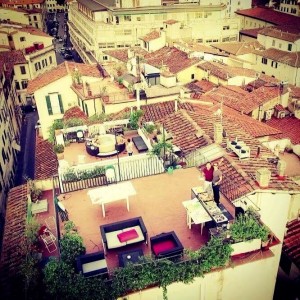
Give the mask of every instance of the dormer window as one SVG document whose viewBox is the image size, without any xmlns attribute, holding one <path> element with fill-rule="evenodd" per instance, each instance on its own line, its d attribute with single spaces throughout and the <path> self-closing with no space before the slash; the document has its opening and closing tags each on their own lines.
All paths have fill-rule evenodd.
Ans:
<svg viewBox="0 0 300 300">
<path fill-rule="evenodd" d="M 292 44 L 288 44 L 288 51 L 292 51 Z"/>
</svg>

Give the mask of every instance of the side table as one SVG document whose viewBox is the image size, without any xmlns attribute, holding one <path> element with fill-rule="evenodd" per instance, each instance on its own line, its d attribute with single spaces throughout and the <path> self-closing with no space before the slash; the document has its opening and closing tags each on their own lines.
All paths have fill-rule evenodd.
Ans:
<svg viewBox="0 0 300 300">
<path fill-rule="evenodd" d="M 143 251 L 142 249 L 134 249 L 136 250 L 131 250 L 123 252 L 122 251 L 119 255 L 118 253 L 119 262 L 119 266 L 121 267 L 125 267 L 128 263 L 132 263 L 135 264 L 140 262 L 139 258 L 144 256 Z"/>
</svg>

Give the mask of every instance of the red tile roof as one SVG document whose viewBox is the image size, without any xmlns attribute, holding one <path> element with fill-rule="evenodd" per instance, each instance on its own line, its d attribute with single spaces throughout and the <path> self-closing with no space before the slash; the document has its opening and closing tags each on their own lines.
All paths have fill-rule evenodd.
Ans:
<svg viewBox="0 0 300 300">
<path fill-rule="evenodd" d="M 262 29 L 260 28 L 254 28 L 250 29 L 244 29 L 239 31 L 240 35 L 243 35 L 251 37 L 256 39 L 259 31 Z"/>
<path fill-rule="evenodd" d="M 4 284 L 5 280 L 9 280 L 19 272 L 20 263 L 23 261 L 24 249 L 23 244 L 25 240 L 26 219 L 27 211 L 27 184 L 23 184 L 25 185 L 18 186 L 11 189 L 8 194 L 6 214 L 6 220 L 4 230 L 2 249 L 1 259 L 0 264 L 0 279 L 2 284 Z"/>
<path fill-rule="evenodd" d="M 83 119 L 81 120 L 87 121 L 88 119 L 87 115 L 77 106 L 75 106 L 65 111 L 63 118 L 64 121 L 74 118 Z"/>
<path fill-rule="evenodd" d="M 165 101 L 167 102 L 163 102 L 146 105 L 140 106 L 143 111 L 143 121 L 147 122 L 152 121 L 156 121 L 160 120 L 169 115 L 175 112 L 175 101 Z M 178 102 L 178 110 L 182 109 L 189 110 L 193 110 L 193 105 L 187 102 Z"/>
<path fill-rule="evenodd" d="M 160 32 L 155 30 L 142 37 L 140 37 L 140 39 L 146 42 L 148 42 L 156 39 L 160 37 Z"/>
<path fill-rule="evenodd" d="M 290 26 L 276 26 L 272 27 L 266 27 L 260 30 L 258 34 L 276 38 L 287 41 L 292 42 L 294 42 L 300 39 L 300 32 L 299 28 L 297 28 Z"/>
<path fill-rule="evenodd" d="M 52 144 L 51 144 L 46 140 L 44 140 L 39 137 L 37 137 L 36 144 L 35 175 L 35 179 L 40 180 L 52 178 L 53 176 L 57 174 L 58 167 L 58 163 L 56 154 L 54 153 Z"/>
<path fill-rule="evenodd" d="M 163 22 L 163 23 L 170 25 L 172 25 L 176 23 L 179 23 L 179 21 L 171 19 Z"/>
<path fill-rule="evenodd" d="M 292 144 L 296 145 L 300 143 L 300 120 L 296 118 L 293 116 L 289 116 L 282 119 L 278 119 L 274 117 L 271 118 L 271 120 L 266 121 L 266 124 L 272 127 L 282 131 L 282 133 L 274 136 L 274 138 L 279 139 L 287 138 L 291 140 Z"/>
<path fill-rule="evenodd" d="M 175 74 L 189 67 L 198 63 L 199 63 L 199 59 L 194 58 L 190 58 L 189 59 L 188 54 L 173 47 L 171 48 L 167 47 L 163 47 L 163 48 L 151 53 L 148 53 L 144 58 L 146 62 L 150 65 L 160 68 L 164 65 L 168 67 L 170 72 L 174 73 Z"/>
<path fill-rule="evenodd" d="M 212 46 L 200 43 L 193 42 L 185 43 L 180 42 L 176 42 L 175 44 L 175 48 L 178 44 L 178 48 L 181 49 L 183 48 L 189 50 L 187 51 L 196 52 L 200 52 L 218 55 L 219 56 L 229 56 L 223 51 L 221 51 L 212 47 Z"/>
<path fill-rule="evenodd" d="M 13 70 L 13 66 L 17 64 L 26 64 L 27 62 L 22 52 L 23 51 L 16 50 L 18 51 L 6 51 L 0 52 L 0 72 L 3 72 L 4 68 L 4 64 L 6 67 L 6 73 L 10 75 Z"/>
<path fill-rule="evenodd" d="M 193 93 L 191 96 L 191 98 L 198 98 L 199 94 L 202 94 L 207 92 L 213 89 L 213 88 L 217 86 L 210 81 L 202 79 L 204 80 L 196 81 L 192 82 L 185 85 L 186 88 L 193 92 Z"/>
<path fill-rule="evenodd" d="M 205 71 L 209 71 L 211 75 L 215 76 L 223 80 L 228 80 L 229 78 L 233 78 L 237 76 L 244 76 L 251 77 L 255 78 L 257 72 L 255 70 L 238 67 L 234 67 L 223 64 L 216 62 L 210 62 L 207 61 L 199 63 L 198 68 L 199 68 Z"/>
<path fill-rule="evenodd" d="M 263 86 L 252 91 L 253 92 L 248 92 L 239 87 L 233 86 L 221 86 L 207 93 L 208 96 L 219 103 L 223 102 L 223 104 L 237 111 L 247 114 L 251 113 L 255 109 L 261 105 L 279 96 L 279 87 L 275 86 Z"/>
<path fill-rule="evenodd" d="M 82 76 L 98 77 L 102 77 L 101 73 L 96 65 L 83 64 L 71 62 L 64 62 L 56 67 L 40 75 L 34 79 L 28 82 L 27 93 L 32 94 L 37 90 L 43 87 L 64 77 L 72 74 L 76 67 Z"/>
<path fill-rule="evenodd" d="M 288 65 L 295 67 L 300 67 L 300 52 L 291 52 L 283 51 L 278 49 L 272 48 L 270 48 L 263 51 L 256 51 L 256 54 L 260 55 L 262 57 L 270 59 L 274 61 L 281 62 Z"/>
<path fill-rule="evenodd" d="M 18 28 L 17 32 L 26 32 L 30 34 L 39 36 L 48 37 L 51 39 L 53 39 L 50 35 L 46 33 L 41 30 L 31 26 L 27 25 L 28 26 L 22 26 L 22 28 Z"/>
<path fill-rule="evenodd" d="M 242 55 L 250 53 L 252 53 L 254 49 L 259 48 L 264 48 L 256 41 L 253 41 L 249 42 L 233 42 L 219 43 L 215 43 L 211 45 L 213 47 L 221 50 L 230 54 L 237 55 Z"/>
<path fill-rule="evenodd" d="M 300 267 L 300 219 L 296 219 L 287 223 L 287 230 L 286 234 L 284 238 L 282 250 L 295 264 L 299 269 Z"/>
<path fill-rule="evenodd" d="M 300 19 L 299 17 L 284 13 L 277 11 L 274 10 L 270 8 L 257 7 L 255 8 L 240 10 L 236 11 L 235 13 L 242 16 L 249 17 L 260 20 L 265 21 L 271 24 L 278 25 L 285 25 L 298 26 L 299 28 L 300 23 Z"/>
<path fill-rule="evenodd" d="M 115 49 L 117 50 L 112 50 L 102 51 L 106 54 L 119 60 L 123 62 L 127 62 L 129 58 L 128 57 L 128 49 Z M 130 49 L 136 54 L 141 56 L 144 57 L 148 52 L 143 49 L 139 47 L 134 47 Z"/>
<path fill-rule="evenodd" d="M 290 191 L 292 190 L 300 192 L 300 186 L 291 179 L 279 180 L 277 176 L 278 173 L 275 165 L 268 161 L 267 157 L 274 157 L 274 154 L 268 149 L 262 146 L 260 142 L 242 128 L 238 122 L 237 123 L 233 122 L 231 118 L 225 114 L 222 120 L 223 127 L 229 140 L 232 140 L 236 138 L 245 142 L 250 148 L 250 160 L 240 160 L 235 154 L 228 151 L 225 155 L 220 167 L 221 171 L 223 172 L 224 178 L 221 188 L 221 192 L 228 200 L 233 201 L 239 197 L 248 193 L 248 192 L 260 189 L 256 181 L 256 171 L 260 168 L 268 168 L 271 172 L 271 178 L 269 186 L 270 189 L 279 189 Z M 194 105 L 195 112 L 190 111 L 186 111 L 192 118 L 204 131 L 213 141 L 214 139 L 214 123 L 220 121 L 220 117 L 214 114 L 214 111 L 199 105 Z M 226 140 L 224 137 L 222 145 L 226 150 Z M 258 147 L 260 149 L 260 153 L 259 157 L 256 157 Z"/>
</svg>

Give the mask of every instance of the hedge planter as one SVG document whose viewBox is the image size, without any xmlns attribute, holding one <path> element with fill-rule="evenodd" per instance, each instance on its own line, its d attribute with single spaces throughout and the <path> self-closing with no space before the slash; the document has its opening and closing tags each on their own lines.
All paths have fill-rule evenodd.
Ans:
<svg viewBox="0 0 300 300">
<path fill-rule="evenodd" d="M 262 245 L 261 239 L 255 239 L 247 241 L 231 244 L 232 249 L 233 247 L 233 251 L 231 254 L 231 256 L 237 255 L 254 251 L 259 250 L 261 247 L 261 243 Z"/>
</svg>

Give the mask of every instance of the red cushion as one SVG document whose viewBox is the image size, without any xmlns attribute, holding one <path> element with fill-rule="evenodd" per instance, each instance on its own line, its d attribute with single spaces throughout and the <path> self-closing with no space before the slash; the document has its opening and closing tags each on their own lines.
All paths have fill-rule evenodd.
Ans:
<svg viewBox="0 0 300 300">
<path fill-rule="evenodd" d="M 132 229 L 128 230 L 118 234 L 117 236 L 120 242 L 125 242 L 129 240 L 134 239 L 138 237 L 138 234 L 136 230 L 135 229 Z"/>
<path fill-rule="evenodd" d="M 156 255 L 157 255 L 162 252 L 168 250 L 170 250 L 176 247 L 176 243 L 175 245 L 174 241 L 170 240 L 165 240 L 167 241 L 163 241 L 156 244 L 152 245 L 153 251 L 155 254 Z"/>
</svg>

